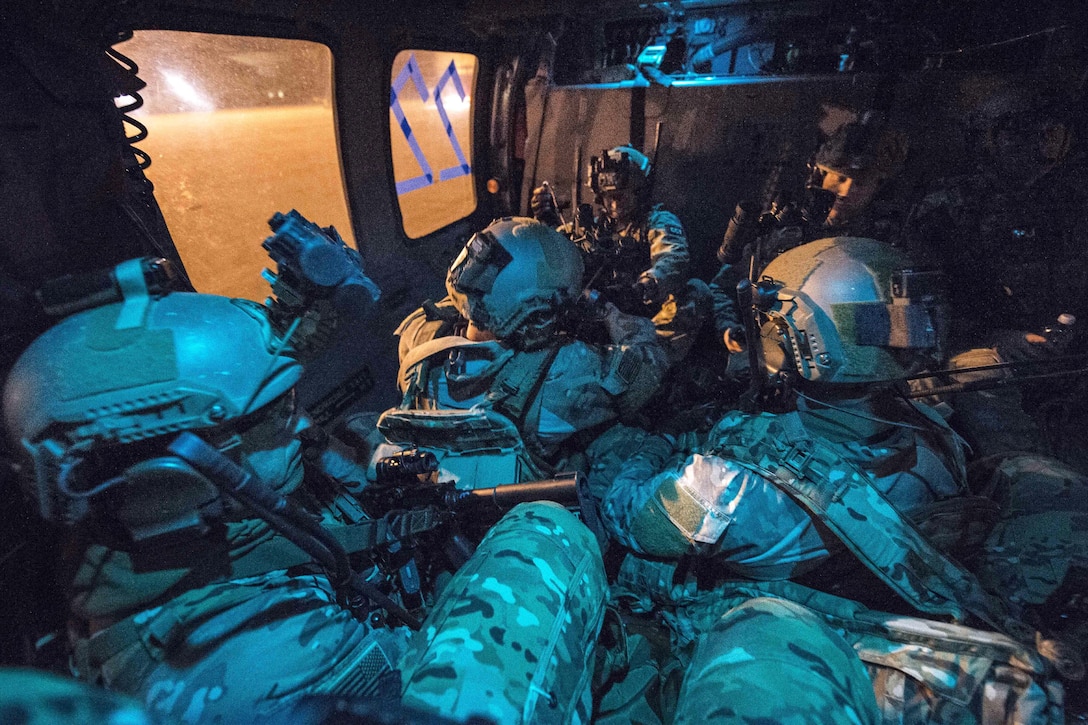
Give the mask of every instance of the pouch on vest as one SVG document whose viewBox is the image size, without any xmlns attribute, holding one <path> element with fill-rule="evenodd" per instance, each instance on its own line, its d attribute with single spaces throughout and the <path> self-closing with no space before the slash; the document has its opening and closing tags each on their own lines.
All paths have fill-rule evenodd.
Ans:
<svg viewBox="0 0 1088 725">
<path fill-rule="evenodd" d="M 379 418 L 377 428 L 393 445 L 380 445 L 375 451 L 374 461 L 406 446 L 433 453 L 439 461 L 439 480 L 453 480 L 458 489 L 472 489 L 547 478 L 551 473 L 533 461 L 515 425 L 507 418 L 493 409 L 476 407 L 466 410 L 401 409 L 396 408 L 385 411 Z"/>
</svg>

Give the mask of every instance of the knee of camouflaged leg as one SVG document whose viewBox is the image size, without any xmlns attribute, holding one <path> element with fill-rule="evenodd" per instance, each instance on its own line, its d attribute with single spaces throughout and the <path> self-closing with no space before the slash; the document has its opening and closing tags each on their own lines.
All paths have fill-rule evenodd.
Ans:
<svg viewBox="0 0 1088 725">
<path fill-rule="evenodd" d="M 591 711 L 590 691 L 594 646 L 604 616 L 607 588 L 600 551 L 594 536 L 574 515 L 556 504 L 541 502 L 516 506 L 491 530 L 469 562 L 457 572 L 416 636 L 402 662 L 404 703 L 462 719 L 477 714 L 505 723 L 590 721 Z"/>
<path fill-rule="evenodd" d="M 682 687 L 675 723 L 734 722 L 810 722 L 814 713 L 820 713 L 824 723 L 878 723 L 879 717 L 871 683 L 862 664 L 851 647 L 813 612 L 790 601 L 758 597 L 728 611 L 698 644 Z"/>
</svg>

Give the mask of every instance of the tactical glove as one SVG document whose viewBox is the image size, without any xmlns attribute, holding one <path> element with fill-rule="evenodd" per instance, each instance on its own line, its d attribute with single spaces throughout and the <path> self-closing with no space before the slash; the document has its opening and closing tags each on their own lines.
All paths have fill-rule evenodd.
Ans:
<svg viewBox="0 0 1088 725">
<path fill-rule="evenodd" d="M 530 206 L 533 217 L 539 221 L 552 227 L 558 227 L 561 222 L 550 187 L 546 183 L 533 190 L 530 201 Z"/>
<path fill-rule="evenodd" d="M 652 304 L 659 303 L 663 297 L 658 282 L 652 273 L 647 271 L 643 273 L 633 286 L 640 296 L 644 304 Z"/>
</svg>

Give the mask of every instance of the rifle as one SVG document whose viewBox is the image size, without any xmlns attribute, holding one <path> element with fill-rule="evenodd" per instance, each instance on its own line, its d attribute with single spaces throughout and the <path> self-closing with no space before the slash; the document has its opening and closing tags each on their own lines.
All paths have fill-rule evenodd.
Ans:
<svg viewBox="0 0 1088 725">
<path fill-rule="evenodd" d="M 579 488 L 584 484 L 581 472 L 561 473 L 550 479 L 516 483 L 507 483 L 486 488 L 458 489 L 453 481 L 437 482 L 433 480 L 438 471 L 438 460 L 432 453 L 413 449 L 382 458 L 375 463 L 376 481 L 362 492 L 361 498 L 364 506 L 371 515 L 379 515 L 395 510 L 434 506 L 450 512 L 454 517 L 470 515 L 477 519 L 493 516 L 495 520 L 519 503 L 543 500 L 553 501 L 565 505 L 577 505 Z"/>
<path fill-rule="evenodd" d="M 454 568 L 458 568 L 472 555 L 473 544 L 458 532 L 458 522 L 485 528 L 519 503 L 549 499 L 565 505 L 576 505 L 583 481 L 581 473 L 561 474 L 552 479 L 467 490 L 457 489 L 452 482 L 437 484 L 422 480 L 416 471 L 438 469 L 433 454 L 412 451 L 385 458 L 378 462 L 396 460 L 392 465 L 377 467 L 383 479 L 364 490 L 360 498 L 375 519 L 355 525 L 372 524 L 374 540 L 362 549 L 378 559 L 391 584 L 396 579 L 398 601 L 352 567 L 349 555 L 342 542 L 305 510 L 238 466 L 195 434 L 184 431 L 167 448 L 202 474 L 222 493 L 238 501 L 323 567 L 353 609 L 362 609 L 361 603 L 369 602 L 415 630 L 421 626 L 418 618 L 405 605 L 416 611 L 424 602 L 424 583 L 432 582 L 431 570 L 442 571 L 447 567 L 429 560 L 422 574 L 417 564 L 418 538 L 432 531 L 446 533 L 445 552 Z"/>
<path fill-rule="evenodd" d="M 433 512 L 440 525 L 435 527 L 434 536 L 405 539 L 386 549 L 381 563 L 384 570 L 396 572 L 402 599 L 423 604 L 425 594 L 446 572 L 458 569 L 466 563 L 475 551 L 475 545 L 504 513 L 520 503 L 547 500 L 569 506 L 579 504 L 579 492 L 584 484 L 581 473 L 562 473 L 550 479 L 499 485 L 485 488 L 458 489 L 453 481 L 435 481 L 438 468 L 436 456 L 426 451 L 409 450 L 379 460 L 375 466 L 378 480 L 363 490 L 359 500 L 370 515 L 384 518 L 424 511 Z"/>
</svg>

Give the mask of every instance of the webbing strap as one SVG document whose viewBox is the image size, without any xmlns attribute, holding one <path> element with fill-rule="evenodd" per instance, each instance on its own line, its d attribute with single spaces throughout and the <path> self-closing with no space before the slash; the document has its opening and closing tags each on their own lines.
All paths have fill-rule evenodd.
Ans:
<svg viewBox="0 0 1088 725">
<path fill-rule="evenodd" d="M 518 353 L 501 369 L 492 384 L 488 399 L 494 409 L 512 421 L 518 430 L 530 459 L 546 476 L 554 472 L 554 468 L 547 463 L 543 448 L 536 433 L 537 426 L 526 425 L 528 410 L 540 389 L 560 349 L 558 344 L 538 351 Z"/>
<path fill-rule="evenodd" d="M 808 435 L 796 414 L 782 415 L 778 422 L 784 424 L 785 440 L 775 440 L 763 437 L 740 446 L 728 446 L 728 455 L 780 487 L 828 526 L 867 567 L 906 601 L 921 611 L 962 619 L 964 612 L 970 613 L 997 630 L 1021 640 L 1031 639 L 1032 633 L 1028 627 L 1009 615 L 1005 603 L 985 591 L 973 575 L 938 551 L 884 496 L 872 483 L 871 476 L 823 442 Z"/>
<path fill-rule="evenodd" d="M 475 342 L 457 334 L 443 337 L 436 337 L 413 348 L 406 354 L 399 367 L 397 380 L 403 390 L 407 393 L 410 382 L 408 374 L 415 365 L 432 356 L 456 347 L 480 345 L 484 343 Z"/>
<path fill-rule="evenodd" d="M 191 622 L 174 614 L 183 608 L 187 592 L 176 597 L 165 610 L 151 618 L 149 625 L 135 624 L 142 612 L 119 621 L 89 639 L 79 641 L 76 646 L 76 659 L 81 672 L 91 672 L 133 644 L 142 640 L 145 632 L 157 649 L 165 649 Z M 447 520 L 449 514 L 433 506 L 390 513 L 380 519 L 368 520 L 349 525 L 325 527 L 330 535 L 340 543 L 348 554 L 371 550 L 384 543 L 404 539 L 435 528 Z M 230 579 L 242 579 L 313 562 L 313 558 L 284 537 L 277 535 L 232 562 Z M 216 612 L 225 610 L 249 600 L 253 595 L 251 587 L 238 587 L 216 595 Z M 153 661 L 157 661 L 157 652 L 148 652 Z"/>
</svg>

